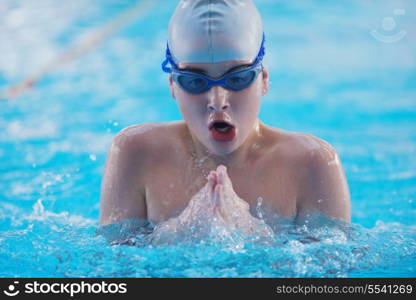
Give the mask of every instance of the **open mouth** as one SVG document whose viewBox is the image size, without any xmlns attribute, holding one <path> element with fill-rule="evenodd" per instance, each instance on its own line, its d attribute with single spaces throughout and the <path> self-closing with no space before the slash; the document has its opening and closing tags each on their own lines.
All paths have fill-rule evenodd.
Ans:
<svg viewBox="0 0 416 300">
<path fill-rule="evenodd" d="M 232 129 L 234 126 L 224 121 L 216 121 L 211 124 L 210 129 L 214 129 L 220 132 L 226 132 Z"/>
<path fill-rule="evenodd" d="M 225 121 L 215 121 L 210 124 L 209 129 L 213 138 L 218 141 L 230 141 L 235 138 L 236 133 L 235 126 Z"/>
</svg>

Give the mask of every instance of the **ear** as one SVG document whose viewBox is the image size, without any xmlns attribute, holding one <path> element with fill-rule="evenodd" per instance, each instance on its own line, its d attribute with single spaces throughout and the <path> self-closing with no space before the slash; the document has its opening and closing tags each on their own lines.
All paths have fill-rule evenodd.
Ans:
<svg viewBox="0 0 416 300">
<path fill-rule="evenodd" d="M 263 68 L 262 75 L 262 85 L 263 83 L 262 91 L 262 95 L 264 95 L 268 92 L 269 88 L 269 74 L 267 69 L 265 68 Z"/>
<path fill-rule="evenodd" d="M 168 80 L 170 87 L 171 95 L 173 99 L 176 99 L 174 91 L 174 83 L 172 77 L 172 75 L 169 75 Z"/>
</svg>

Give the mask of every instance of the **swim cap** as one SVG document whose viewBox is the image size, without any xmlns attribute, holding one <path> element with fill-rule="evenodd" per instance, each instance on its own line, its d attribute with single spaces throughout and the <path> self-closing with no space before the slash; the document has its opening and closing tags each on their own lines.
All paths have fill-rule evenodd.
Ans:
<svg viewBox="0 0 416 300">
<path fill-rule="evenodd" d="M 173 59 L 175 63 L 191 62 L 212 63 L 235 60 L 254 60 L 259 52 L 263 36 L 263 28 L 260 15 L 254 4 L 251 0 L 181 0 L 169 22 L 169 30 L 168 45 Z"/>
</svg>

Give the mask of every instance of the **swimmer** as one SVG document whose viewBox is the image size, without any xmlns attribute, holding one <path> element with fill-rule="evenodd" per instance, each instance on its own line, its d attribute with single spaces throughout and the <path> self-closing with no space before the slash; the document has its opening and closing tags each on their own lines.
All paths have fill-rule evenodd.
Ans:
<svg viewBox="0 0 416 300">
<path fill-rule="evenodd" d="M 269 82 L 269 72 L 262 62 L 265 54 L 265 35 L 259 13 L 251 0 L 181 0 L 169 22 L 169 32 L 165 60 L 162 65 L 163 70 L 168 73 L 168 81 L 171 94 L 183 117 L 183 121 L 139 124 L 122 129 L 115 137 L 109 151 L 101 188 L 100 225 L 106 225 L 127 219 L 143 219 L 158 223 L 176 219 L 182 225 L 199 218 L 195 204 L 222 218 L 226 224 L 237 223 L 233 209 L 247 210 L 255 217 L 258 200 L 266 207 L 279 216 L 293 218 L 294 222 L 303 222 L 312 212 L 319 212 L 331 218 L 350 222 L 350 196 L 347 182 L 336 150 L 326 141 L 308 134 L 288 131 L 266 125 L 258 117 L 262 96 L 268 92 Z"/>
</svg>

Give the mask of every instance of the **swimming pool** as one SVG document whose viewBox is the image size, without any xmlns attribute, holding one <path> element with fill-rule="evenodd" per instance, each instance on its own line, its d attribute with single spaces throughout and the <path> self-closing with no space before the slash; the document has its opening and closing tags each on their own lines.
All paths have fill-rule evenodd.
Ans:
<svg viewBox="0 0 416 300">
<path fill-rule="evenodd" d="M 137 123 L 182 119 L 169 93 L 166 76 L 160 69 L 166 38 L 167 23 L 175 5 L 174 1 L 165 1 L 118 33 L 90 52 L 44 76 L 33 89 L 12 101 L 0 101 L 0 277 L 328 277 L 410 277 L 416 275 L 416 59 L 415 4 L 411 1 L 379 1 L 375 4 L 365 4 L 358 0 L 349 2 L 317 1 L 301 2 L 260 0 L 255 2 L 263 17 L 266 34 L 266 61 L 271 73 L 271 89 L 263 100 L 260 117 L 266 124 L 294 131 L 307 132 L 327 140 L 338 150 L 350 186 L 352 202 L 352 224 L 349 229 L 329 222 L 320 228 L 284 226 L 272 246 L 227 239 L 207 243 L 133 247 L 124 245 L 110 246 L 102 237 L 95 234 L 98 223 L 100 183 L 107 152 L 112 138 L 121 128 Z M 132 5 L 133 1 L 74 1 L 63 3 L 47 0 L 32 2 L 5 0 L 0 8 L 0 14 L 5 16 L 0 22 L 0 90 L 23 79 L 46 64 L 90 27 L 98 27 Z M 374 29 L 385 37 L 402 37 L 393 43 L 372 34 Z"/>
</svg>

